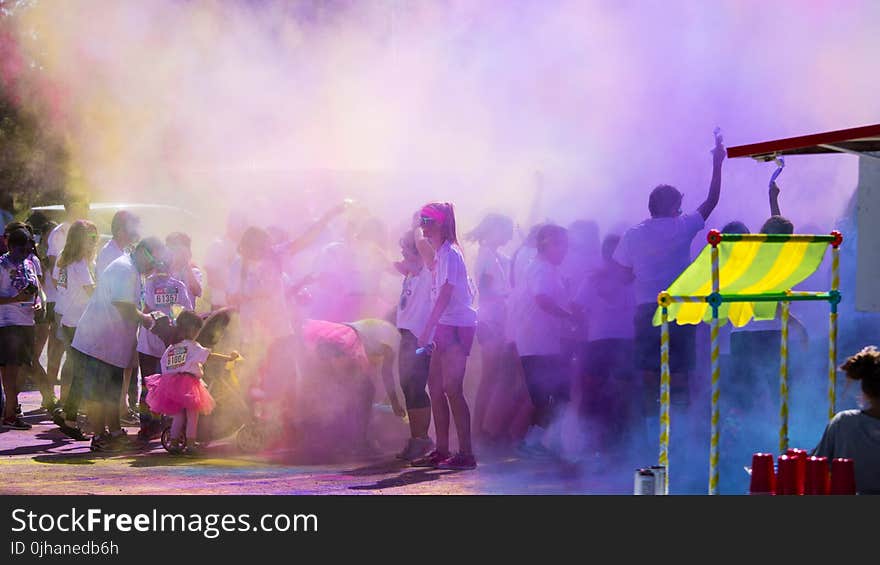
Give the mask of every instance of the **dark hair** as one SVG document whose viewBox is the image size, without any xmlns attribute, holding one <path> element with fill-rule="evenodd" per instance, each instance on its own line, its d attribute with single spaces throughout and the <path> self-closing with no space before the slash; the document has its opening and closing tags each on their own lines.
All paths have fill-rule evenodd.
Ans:
<svg viewBox="0 0 880 565">
<path fill-rule="evenodd" d="M 185 310 L 177 316 L 176 323 L 179 330 L 182 334 L 186 334 L 190 333 L 190 330 L 195 330 L 196 334 L 202 329 L 204 322 L 200 316 L 194 312 L 189 310 Z"/>
<path fill-rule="evenodd" d="M 840 368 L 851 380 L 861 381 L 861 387 L 864 394 L 873 399 L 880 399 L 880 351 L 874 346 L 867 346 L 857 353 L 847 358 Z"/>
<path fill-rule="evenodd" d="M 7 232 L 7 243 L 10 248 L 15 247 L 28 246 L 32 246 L 33 241 L 29 232 L 24 227 Z"/>
<path fill-rule="evenodd" d="M 17 230 L 26 230 L 32 237 L 34 234 L 34 230 L 30 224 L 24 222 L 18 221 L 12 221 L 7 224 L 4 228 L 4 233 L 8 235 Z"/>
<path fill-rule="evenodd" d="M 172 232 L 166 236 L 165 242 L 167 246 L 180 246 L 185 247 L 190 250 L 191 247 L 191 240 L 190 236 L 185 233 L 181 232 Z"/>
<path fill-rule="evenodd" d="M 601 245 L 602 258 L 608 261 L 612 260 L 613 255 L 619 244 L 621 239 L 620 235 L 611 233 L 605 236 Z"/>
<path fill-rule="evenodd" d="M 763 234 L 794 234 L 794 227 L 792 222 L 788 219 L 782 216 L 777 215 L 775 216 L 771 216 L 763 225 L 760 231 Z"/>
<path fill-rule="evenodd" d="M 536 237 L 536 245 L 539 253 L 542 253 L 546 248 L 547 243 L 551 240 L 560 237 L 566 237 L 568 232 L 564 227 L 553 224 L 545 224 L 539 230 Z"/>
<path fill-rule="evenodd" d="M 47 231 L 46 229 L 50 222 L 47 216 L 40 211 L 35 211 L 27 218 L 26 222 L 31 225 L 36 233 L 43 233 Z"/>
<path fill-rule="evenodd" d="M 729 222 L 724 226 L 722 227 L 721 232 L 725 234 L 749 234 L 751 233 L 749 229 L 743 222 L 736 220 Z"/>
<path fill-rule="evenodd" d="M 126 210 L 119 210 L 114 215 L 111 221 L 111 234 L 115 237 L 125 227 L 130 225 L 131 223 L 139 221 L 139 218 L 131 212 Z"/>
<path fill-rule="evenodd" d="M 653 189 L 649 197 L 649 201 L 648 205 L 649 211 L 652 217 L 657 217 L 663 215 L 670 206 L 676 201 L 680 201 L 683 196 L 675 187 L 665 184 L 661 184 Z"/>
</svg>

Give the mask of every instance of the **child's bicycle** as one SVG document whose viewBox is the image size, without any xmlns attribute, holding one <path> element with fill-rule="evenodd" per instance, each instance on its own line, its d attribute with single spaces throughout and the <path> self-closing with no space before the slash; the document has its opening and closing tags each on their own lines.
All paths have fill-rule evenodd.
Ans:
<svg viewBox="0 0 880 565">
<path fill-rule="evenodd" d="M 268 427 L 253 415 L 249 405 L 241 393 L 235 366 L 242 358 L 224 362 L 224 368 L 218 374 L 210 375 L 206 369 L 205 376 L 209 391 L 215 399 L 216 407 L 212 415 L 200 417 L 196 444 L 201 447 L 207 447 L 213 440 L 233 435 L 236 447 L 241 451 L 247 453 L 257 452 L 264 448 L 269 438 Z M 161 441 L 162 445 L 167 451 L 172 452 L 171 424 L 162 430 Z"/>
</svg>

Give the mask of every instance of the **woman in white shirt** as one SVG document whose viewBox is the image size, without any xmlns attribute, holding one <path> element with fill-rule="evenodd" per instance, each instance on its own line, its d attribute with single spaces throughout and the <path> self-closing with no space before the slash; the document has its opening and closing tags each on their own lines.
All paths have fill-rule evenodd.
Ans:
<svg viewBox="0 0 880 565">
<path fill-rule="evenodd" d="M 412 462 L 413 466 L 463 470 L 476 468 L 476 462 L 471 445 L 470 412 L 463 391 L 463 382 L 467 361 L 476 331 L 476 310 L 473 305 L 474 292 L 456 236 L 454 211 L 451 203 L 430 203 L 420 210 L 421 229 L 425 238 L 417 239 L 417 246 L 432 274 L 432 289 L 433 307 L 429 318 L 419 336 L 419 346 L 426 347 L 433 343 L 434 349 L 430 364 L 428 385 L 437 437 L 435 450 L 428 455 Z M 450 411 L 456 427 L 459 452 L 453 456 L 449 450 Z"/>
<path fill-rule="evenodd" d="M 71 406 L 78 406 L 79 390 L 71 391 L 77 369 L 75 362 L 76 356 L 71 354 L 70 350 L 79 320 L 83 313 L 95 288 L 95 260 L 99 238 L 97 226 L 88 220 L 77 220 L 71 224 L 64 247 L 53 269 L 52 275 L 57 291 L 56 312 L 61 313 L 61 329 L 67 351 L 66 359 L 61 372 L 61 400 L 67 404 L 69 395 L 73 395 Z M 69 432 L 77 439 L 86 439 L 72 426 L 62 426 L 63 430 Z"/>
</svg>

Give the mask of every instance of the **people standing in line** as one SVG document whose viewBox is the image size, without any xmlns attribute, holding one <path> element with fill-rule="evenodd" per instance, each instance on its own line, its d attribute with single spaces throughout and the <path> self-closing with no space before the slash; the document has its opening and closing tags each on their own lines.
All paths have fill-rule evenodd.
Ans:
<svg viewBox="0 0 880 565">
<path fill-rule="evenodd" d="M 96 260 L 95 273 L 98 278 L 108 265 L 124 254 L 130 253 L 132 248 L 140 240 L 140 218 L 128 210 L 119 210 L 114 215 L 111 221 L 111 238 L 100 251 Z M 124 372 L 122 393 L 120 399 L 120 413 L 124 424 L 132 425 L 137 423 L 137 406 L 138 402 L 137 377 L 136 372 L 138 368 L 137 353 L 133 352 L 132 360 Z"/>
<path fill-rule="evenodd" d="M 693 213 L 682 214 L 682 193 L 670 185 L 660 185 L 653 189 L 649 197 L 648 206 L 651 217 L 625 232 L 612 258 L 621 265 L 632 270 L 636 302 L 634 354 L 635 368 L 641 373 L 643 390 L 642 414 L 646 425 L 646 440 L 651 443 L 657 437 L 659 422 L 660 331 L 652 322 L 657 306 L 657 298 L 690 263 L 690 246 L 695 236 L 704 228 L 705 222 L 717 205 L 720 197 L 722 164 L 726 154 L 720 135 L 712 152 L 712 175 L 706 198 Z M 683 407 L 689 404 L 689 374 L 695 367 L 695 326 L 670 324 L 671 403 Z"/>
<path fill-rule="evenodd" d="M 72 198 L 65 202 L 66 220 L 54 228 L 47 236 L 47 264 L 43 265 L 43 272 L 48 275 L 45 290 L 47 302 L 46 307 L 46 316 L 50 324 L 47 345 L 47 365 L 46 369 L 48 380 L 54 384 L 58 381 L 61 361 L 66 347 L 60 336 L 60 325 L 61 314 L 55 312 L 57 297 L 57 290 L 51 278 L 55 263 L 60 255 L 65 245 L 68 231 L 72 222 L 82 219 L 88 219 L 90 206 L 86 200 L 81 198 Z"/>
<path fill-rule="evenodd" d="M 486 216 L 475 229 L 465 235 L 466 240 L 475 241 L 479 244 L 474 270 L 474 279 L 477 285 L 478 309 L 477 339 L 480 346 L 481 356 L 481 374 L 474 405 L 473 427 L 477 435 L 488 435 L 484 429 L 484 422 L 491 399 L 500 385 L 503 355 L 507 304 L 511 289 L 509 283 L 510 259 L 501 252 L 500 248 L 509 243 L 513 236 L 513 220 L 507 216 L 493 213 Z"/>
<path fill-rule="evenodd" d="M 94 291 L 96 282 L 94 271 L 99 236 L 97 226 L 88 220 L 77 220 L 71 224 L 64 248 L 53 269 L 52 278 L 58 291 L 57 298 L 57 311 L 62 313 L 60 325 L 67 354 L 61 372 L 61 399 L 72 416 L 70 421 L 65 421 L 63 409 L 53 415 L 53 419 L 65 434 L 79 440 L 87 439 L 77 426 L 76 417 L 78 410 L 78 397 L 71 397 L 71 389 L 73 381 L 84 377 L 80 368 L 77 364 L 78 356 L 72 354 L 70 347 L 81 317 Z"/>
<path fill-rule="evenodd" d="M 35 340 L 33 350 L 33 357 L 30 366 L 23 366 L 23 370 L 19 376 L 19 382 L 22 382 L 22 376 L 29 375 L 41 394 L 42 399 L 41 409 L 51 413 L 57 401 L 54 390 L 54 383 L 50 382 L 47 374 L 40 361 L 40 354 L 48 336 L 48 325 L 45 314 L 45 306 L 34 311 L 35 324 L 34 328 Z M 39 298 L 41 304 L 45 305 L 45 294 L 44 290 L 46 275 L 43 271 L 44 262 L 39 258 L 34 229 L 29 223 L 14 221 L 5 225 L 3 237 L 4 245 L 11 233 L 22 229 L 28 232 L 31 242 L 31 249 L 28 256 L 35 268 L 40 282 L 41 294 Z M 20 406 L 17 412 L 20 413 Z"/>
<path fill-rule="evenodd" d="M 473 302 L 475 293 L 457 240 L 455 216 L 452 203 L 436 202 L 424 206 L 420 212 L 421 233 L 416 236 L 417 247 L 432 275 L 432 309 L 428 320 L 418 336 L 419 347 L 434 346 L 430 363 L 428 383 L 436 434 L 436 448 L 429 454 L 412 462 L 413 466 L 463 470 L 475 468 L 477 463 L 472 449 L 470 412 L 464 395 L 463 384 L 467 360 L 475 336 L 477 317 Z M 451 455 L 449 437 L 450 411 L 456 428 L 459 452 Z"/>
<path fill-rule="evenodd" d="M 9 234 L 6 241 L 9 250 L 0 257 L 0 379 L 5 397 L 2 416 L 2 427 L 19 430 L 31 429 L 31 425 L 25 422 L 18 413 L 18 379 L 21 368 L 31 364 L 33 357 L 35 312 L 42 308 L 41 291 L 36 267 L 29 257 L 34 244 L 29 232 L 25 229 L 16 229 Z"/>
<path fill-rule="evenodd" d="M 425 265 L 416 247 L 414 230 L 409 230 L 400 238 L 401 260 L 395 264 L 404 277 L 396 317 L 397 327 L 400 333 L 399 359 L 398 363 L 400 383 L 404 396 L 410 431 L 410 436 L 405 447 L 396 455 L 399 459 L 410 461 L 420 458 L 431 451 L 435 445 L 428 435 L 431 419 L 431 401 L 426 389 L 428 380 L 431 354 L 428 350 L 419 355 L 418 334 L 424 328 L 430 314 L 432 305 L 431 294 L 432 281 L 431 272 Z"/>
<path fill-rule="evenodd" d="M 154 271 L 143 281 L 143 311 L 157 319 L 157 327 L 164 327 L 163 336 L 157 335 L 161 332 L 150 330 L 143 326 L 138 329 L 137 346 L 141 383 L 138 407 L 139 419 L 139 430 L 136 440 L 143 444 L 160 435 L 162 431 L 162 421 L 159 415 L 150 409 L 146 400 L 147 392 L 146 379 L 151 375 L 161 373 L 160 366 L 161 359 L 172 339 L 172 326 L 180 312 L 194 309 L 194 300 L 189 293 L 188 285 L 171 274 L 170 264 L 171 250 L 166 248 L 165 260 L 158 262 Z"/>
<path fill-rule="evenodd" d="M 524 372 L 526 386 L 534 408 L 532 425 L 520 447 L 522 451 L 530 455 L 546 455 L 561 448 L 547 432 L 569 403 L 571 389 L 570 374 L 563 356 L 562 339 L 566 323 L 577 323 L 582 317 L 582 312 L 572 302 L 566 290 L 559 267 L 565 258 L 568 247 L 567 230 L 560 226 L 545 223 L 536 235 L 537 255 L 527 269 L 524 282 L 525 288 L 520 297 L 521 302 L 522 323 L 516 329 L 516 344 Z"/>
<path fill-rule="evenodd" d="M 583 351 L 579 354 L 583 361 L 581 372 L 580 414 L 595 440 L 596 447 L 603 451 L 608 451 L 620 445 L 620 438 L 625 437 L 633 422 L 633 415 L 640 413 L 641 406 L 631 406 L 629 402 L 632 375 L 633 319 L 635 304 L 632 272 L 613 261 L 612 257 L 620 241 L 620 235 L 610 234 L 603 239 L 601 247 L 603 263 L 586 278 L 578 291 L 575 301 L 584 310 L 584 316 L 589 322 L 587 338 Z"/>
<path fill-rule="evenodd" d="M 141 276 L 152 272 L 165 253 L 163 243 L 155 238 L 146 238 L 139 243 L 131 255 L 124 255 L 112 262 L 98 278 L 96 289 L 79 322 L 72 344 L 72 354 L 81 358 L 77 360 L 84 376 L 83 389 L 85 398 L 91 401 L 89 419 L 94 431 L 91 447 L 97 451 L 114 451 L 125 447 L 125 433 L 120 424 L 119 404 L 124 370 L 130 363 L 136 344 L 138 327 L 152 328 L 155 322 L 153 317 L 143 312 Z M 65 413 L 68 420 L 76 415 Z M 75 393 L 72 385 L 71 396 Z"/>
</svg>

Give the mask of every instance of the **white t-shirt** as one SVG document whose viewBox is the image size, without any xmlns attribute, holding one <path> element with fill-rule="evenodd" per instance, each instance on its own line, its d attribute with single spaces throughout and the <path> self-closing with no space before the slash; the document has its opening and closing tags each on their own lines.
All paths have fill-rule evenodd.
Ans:
<svg viewBox="0 0 880 565">
<path fill-rule="evenodd" d="M 508 343 L 515 342 L 517 329 L 523 322 L 522 311 L 523 297 L 526 287 L 525 283 L 527 270 L 537 255 L 537 250 L 533 247 L 521 247 L 512 259 L 510 283 L 511 283 L 511 293 L 508 302 L 508 308 L 505 326 L 505 338 Z"/>
<path fill-rule="evenodd" d="M 510 260 L 494 250 L 484 246 L 480 246 L 477 255 L 474 271 L 474 279 L 477 285 L 479 302 L 478 317 L 480 321 L 491 324 L 503 329 L 506 316 L 506 301 L 511 291 L 509 279 Z"/>
<path fill-rule="evenodd" d="M 693 239 L 704 226 L 704 220 L 698 212 L 674 217 L 650 218 L 625 232 L 613 257 L 616 262 L 632 269 L 635 276 L 634 287 L 637 304 L 656 303 L 657 295 L 668 287 L 690 263 L 690 246 Z"/>
<path fill-rule="evenodd" d="M 195 341 L 189 340 L 184 340 L 168 347 L 161 356 L 160 365 L 162 374 L 173 373 L 189 373 L 200 378 L 203 376 L 203 371 L 202 364 L 206 362 L 210 354 L 210 350 L 203 347 Z"/>
<path fill-rule="evenodd" d="M 81 260 L 59 269 L 57 263 L 53 270 L 53 277 L 57 281 L 58 291 L 56 306 L 56 311 L 62 314 L 62 325 L 68 327 L 76 327 L 90 299 L 89 293 L 85 290 L 84 286 L 96 284 L 89 263 L 85 260 Z"/>
<path fill-rule="evenodd" d="M 423 331 L 431 312 L 433 302 L 431 297 L 432 283 L 432 274 L 427 268 L 422 268 L 417 275 L 407 275 L 403 281 L 397 312 L 397 328 L 408 330 L 417 336 Z"/>
<path fill-rule="evenodd" d="M 156 274 L 147 278 L 144 284 L 144 294 L 145 312 L 159 311 L 172 318 L 174 305 L 189 310 L 193 310 L 193 301 L 188 291 L 186 284 L 181 281 L 166 274 Z M 156 357 L 160 357 L 166 349 L 166 345 L 160 337 L 144 327 L 138 329 L 137 352 Z"/>
<path fill-rule="evenodd" d="M 462 327 L 472 327 L 476 325 L 477 312 L 473 306 L 474 292 L 472 282 L 468 276 L 464 260 L 460 250 L 446 241 L 437 252 L 432 273 L 432 304 L 436 302 L 441 287 L 448 282 L 452 285 L 453 289 L 449 303 L 437 322 L 443 325 Z"/>
<path fill-rule="evenodd" d="M 291 330 L 290 319 L 286 304 L 283 279 L 279 265 L 271 258 L 255 262 L 243 263 L 239 256 L 233 261 L 230 269 L 227 289 L 229 294 L 240 294 L 239 317 L 243 341 L 255 343 L 268 343 L 277 338 L 288 334 Z"/>
<path fill-rule="evenodd" d="M 49 234 L 47 240 L 47 257 L 55 257 L 56 261 L 60 256 L 63 249 L 66 243 L 67 235 L 70 226 L 70 222 L 63 222 L 54 228 Z M 57 301 L 57 291 L 55 286 L 50 280 L 45 286 L 46 299 L 48 303 L 53 303 Z"/>
<path fill-rule="evenodd" d="M 583 308 L 588 330 L 586 337 L 590 342 L 607 339 L 633 339 L 634 335 L 633 321 L 635 310 L 635 297 L 632 283 L 622 279 L 623 273 L 617 273 L 621 268 L 604 268 L 596 271 L 586 280 L 579 290 L 575 301 Z"/>
<path fill-rule="evenodd" d="M 35 265 L 28 257 L 21 263 L 15 263 L 8 253 L 0 256 L 0 296 L 7 298 L 16 296 L 30 284 L 39 288 L 39 282 Z M 34 305 L 37 295 L 24 302 L 0 305 L 0 327 L 19 326 L 35 326 Z"/>
<path fill-rule="evenodd" d="M 138 322 L 124 319 L 114 303 L 118 302 L 138 305 L 141 298 L 140 276 L 130 256 L 123 255 L 108 266 L 98 280 L 97 286 L 80 319 L 72 345 L 77 350 L 116 367 L 127 368 L 131 363 L 133 354 L 135 350 Z"/>
<path fill-rule="evenodd" d="M 524 283 L 524 291 L 520 297 L 522 301 L 519 310 L 523 320 L 515 329 L 515 340 L 519 356 L 540 355 L 556 355 L 561 353 L 561 341 L 565 320 L 547 313 L 538 304 L 535 298 L 539 295 L 546 295 L 556 302 L 560 307 L 565 308 L 568 301 L 559 268 L 547 262 L 539 256 L 530 265 L 526 272 Z"/>
<path fill-rule="evenodd" d="M 96 260 L 96 276 L 98 279 L 106 267 L 125 253 L 119 246 L 115 240 L 112 239 L 106 243 L 99 253 Z"/>
</svg>

